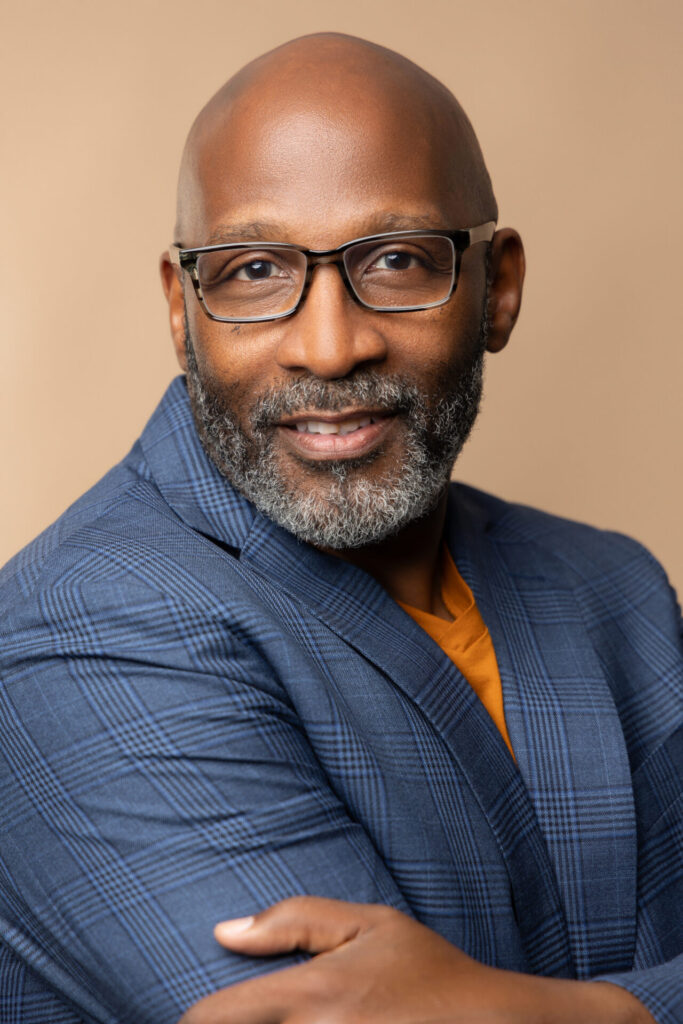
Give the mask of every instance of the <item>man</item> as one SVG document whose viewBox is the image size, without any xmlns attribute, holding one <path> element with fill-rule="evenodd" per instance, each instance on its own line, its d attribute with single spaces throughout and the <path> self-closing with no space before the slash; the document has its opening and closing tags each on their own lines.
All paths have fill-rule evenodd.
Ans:
<svg viewBox="0 0 683 1024">
<path fill-rule="evenodd" d="M 662 571 L 639 545 L 448 483 L 450 469 L 477 415 L 483 355 L 505 346 L 519 311 L 525 261 L 517 232 L 495 229 L 496 205 L 479 147 L 462 109 L 442 86 L 402 57 L 359 40 L 325 34 L 294 41 L 246 67 L 211 100 L 193 126 L 182 162 L 175 243 L 161 260 L 173 337 L 185 378 L 174 382 L 130 455 L 4 571 L 3 583 L 3 742 L 2 937 L 3 1021 L 92 1022 L 195 1022 L 660 1021 L 683 1021 L 681 660 L 679 611 Z"/>
</svg>

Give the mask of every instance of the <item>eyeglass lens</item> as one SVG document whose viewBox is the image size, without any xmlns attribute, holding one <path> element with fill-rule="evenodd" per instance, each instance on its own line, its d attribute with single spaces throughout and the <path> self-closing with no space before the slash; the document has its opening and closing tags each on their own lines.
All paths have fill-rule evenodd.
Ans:
<svg viewBox="0 0 683 1024">
<path fill-rule="evenodd" d="M 455 261 L 453 243 L 448 237 L 424 235 L 407 238 L 361 242 L 350 247 L 343 254 L 345 269 L 352 287 L 361 302 L 382 309 L 399 309 L 429 306 L 443 301 L 450 293 L 453 281 Z M 204 253 L 197 259 L 197 273 L 207 309 L 216 316 L 239 319 L 275 316 L 289 312 L 297 305 L 305 285 L 307 262 L 305 254 L 293 249 L 261 248 L 244 246 Z"/>
</svg>

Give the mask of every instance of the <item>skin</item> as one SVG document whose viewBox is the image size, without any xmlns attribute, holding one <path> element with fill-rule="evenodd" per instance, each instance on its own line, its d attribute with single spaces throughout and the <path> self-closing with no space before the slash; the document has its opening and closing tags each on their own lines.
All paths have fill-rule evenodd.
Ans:
<svg viewBox="0 0 683 1024">
<path fill-rule="evenodd" d="M 380 47 L 347 37 L 327 34 L 296 40 L 248 65 L 207 104 L 191 130 L 181 166 L 176 241 L 186 247 L 259 237 L 253 223 L 261 224 L 262 237 L 318 249 L 333 248 L 353 238 L 403 227 L 463 228 L 497 218 L 497 210 L 477 141 L 460 106 L 443 86 L 407 60 Z M 183 1024 L 370 1022 L 504 1021 L 509 1022 L 652 1022 L 649 1013 L 634 997 L 613 985 L 539 979 L 485 967 L 411 919 L 391 909 L 305 898 L 287 901 L 247 922 L 218 928 L 217 939 L 235 952 L 261 956 L 298 948 L 319 954 L 308 963 L 223 990 L 200 1002 L 183 1017 Z M 186 370 L 185 310 L 200 374 L 237 394 L 234 405 L 243 428 L 255 397 L 280 382 L 310 375 L 329 381 L 343 379 L 362 368 L 407 375 L 428 391 L 463 355 L 463 339 L 476 335 L 486 288 L 485 245 L 466 250 L 456 293 L 447 305 L 434 309 L 391 315 L 364 310 L 350 298 L 335 267 L 318 267 L 304 305 L 288 320 L 233 327 L 211 321 L 199 306 L 186 275 L 178 276 L 164 253 L 160 267 L 178 362 Z M 446 506 L 446 491 L 433 512 L 382 543 L 334 554 L 373 574 L 393 598 L 449 619 L 440 597 L 439 553 Z M 497 230 L 491 248 L 488 350 L 494 354 L 506 345 L 520 309 L 525 259 L 519 235 L 512 229 Z M 285 425 L 276 431 L 277 454 L 286 472 L 303 489 L 325 488 L 324 478 L 312 471 Z M 405 430 L 398 416 L 382 427 L 382 454 L 358 473 L 388 473 L 397 464 Z M 325 410 L 306 410 L 305 418 L 324 418 Z M 365 411 L 356 407 L 342 411 L 351 417 Z"/>
</svg>

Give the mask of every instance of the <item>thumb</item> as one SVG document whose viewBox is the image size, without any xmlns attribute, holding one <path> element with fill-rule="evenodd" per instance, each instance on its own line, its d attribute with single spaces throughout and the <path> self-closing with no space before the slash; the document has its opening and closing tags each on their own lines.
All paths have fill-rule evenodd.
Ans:
<svg viewBox="0 0 683 1024">
<path fill-rule="evenodd" d="M 317 953 L 333 950 L 352 939 L 371 925 L 377 913 L 388 910 L 383 907 L 315 897 L 301 896 L 287 899 L 252 917 L 234 919 L 217 924 L 213 932 L 217 941 L 231 950 L 258 956 L 289 952 L 296 949 Z"/>
</svg>

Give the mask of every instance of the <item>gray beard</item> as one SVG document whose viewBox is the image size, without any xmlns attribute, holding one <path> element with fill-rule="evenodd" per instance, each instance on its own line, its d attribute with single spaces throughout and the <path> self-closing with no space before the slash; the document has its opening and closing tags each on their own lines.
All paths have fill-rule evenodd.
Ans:
<svg viewBox="0 0 683 1024">
<path fill-rule="evenodd" d="M 201 379 L 186 318 L 187 386 L 195 422 L 202 445 L 220 472 L 261 512 L 300 539 L 318 547 L 339 550 L 362 547 L 382 541 L 433 510 L 447 486 L 452 467 L 471 431 L 481 401 L 487 321 L 483 315 L 478 338 L 469 347 L 467 359 L 457 369 L 447 366 L 439 377 L 440 395 L 422 391 L 406 377 L 382 374 L 374 370 L 359 371 L 346 379 L 326 381 L 310 376 L 286 382 L 263 393 L 250 409 L 248 434 L 238 422 L 231 400 L 239 390 L 238 382 L 224 389 Z M 274 446 L 275 426 L 282 417 L 306 409 L 337 411 L 350 406 L 372 407 L 397 413 L 406 426 L 401 463 L 391 473 L 369 476 L 363 471 L 382 454 L 381 448 L 360 459 L 301 462 L 313 476 L 310 492 L 299 479 L 289 479 L 280 466 Z"/>
</svg>

